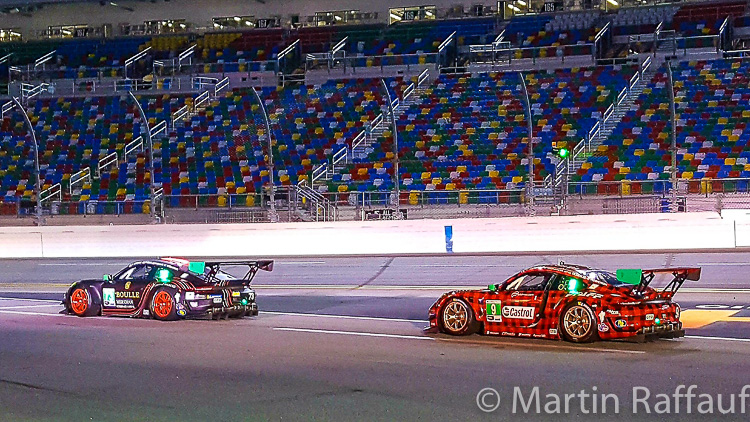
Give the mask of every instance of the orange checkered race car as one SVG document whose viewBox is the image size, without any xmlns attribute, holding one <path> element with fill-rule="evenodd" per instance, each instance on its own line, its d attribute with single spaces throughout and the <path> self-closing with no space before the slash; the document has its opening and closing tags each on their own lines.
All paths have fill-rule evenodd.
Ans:
<svg viewBox="0 0 750 422">
<path fill-rule="evenodd" d="M 540 265 L 521 271 L 502 283 L 490 285 L 488 289 L 453 291 L 442 295 L 429 309 L 430 332 L 442 332 L 453 335 L 468 335 L 477 333 L 523 337 L 561 339 L 573 342 L 591 342 L 597 340 L 626 339 L 641 341 L 654 337 L 675 338 L 684 336 L 680 316 L 680 306 L 671 299 L 686 280 L 699 280 L 701 268 L 639 269 L 622 269 L 614 273 L 561 263 L 559 265 Z M 660 291 L 648 286 L 659 273 L 672 274 L 672 279 Z"/>
</svg>

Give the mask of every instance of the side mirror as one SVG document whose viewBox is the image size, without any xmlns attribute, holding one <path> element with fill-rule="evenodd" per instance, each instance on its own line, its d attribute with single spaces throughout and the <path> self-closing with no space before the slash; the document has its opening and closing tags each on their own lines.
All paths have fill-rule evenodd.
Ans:
<svg viewBox="0 0 750 422">
<path fill-rule="evenodd" d="M 105 274 L 103 277 L 103 281 L 107 282 L 111 282 L 113 279 L 112 275 L 110 274 Z"/>
</svg>

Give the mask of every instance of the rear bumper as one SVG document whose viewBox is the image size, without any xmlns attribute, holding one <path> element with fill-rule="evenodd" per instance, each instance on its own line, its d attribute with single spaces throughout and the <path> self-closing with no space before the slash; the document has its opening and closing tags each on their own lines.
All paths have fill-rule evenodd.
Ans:
<svg viewBox="0 0 750 422">
<path fill-rule="evenodd" d="M 642 342 L 653 339 L 661 338 L 672 339 L 684 337 L 685 332 L 680 321 L 676 323 L 667 324 L 660 326 L 655 326 L 643 327 L 637 331 L 636 335 L 628 339 L 638 342 Z"/>
</svg>

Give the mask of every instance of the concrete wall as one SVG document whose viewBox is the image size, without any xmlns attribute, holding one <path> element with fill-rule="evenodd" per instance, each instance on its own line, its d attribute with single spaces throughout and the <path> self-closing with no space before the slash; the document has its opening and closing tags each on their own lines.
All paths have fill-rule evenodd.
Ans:
<svg viewBox="0 0 750 422">
<path fill-rule="evenodd" d="M 12 227 L 0 229 L 0 258 L 22 258 L 182 256 L 191 257 L 290 256 L 403 254 L 438 254 L 446 252 L 445 225 L 453 226 L 453 253 L 561 252 L 724 250 L 750 246 L 750 213 L 737 211 L 725 218 L 716 213 L 612 215 L 559 217 L 385 221 L 358 222 L 198 225 L 77 226 L 61 227 Z"/>
</svg>

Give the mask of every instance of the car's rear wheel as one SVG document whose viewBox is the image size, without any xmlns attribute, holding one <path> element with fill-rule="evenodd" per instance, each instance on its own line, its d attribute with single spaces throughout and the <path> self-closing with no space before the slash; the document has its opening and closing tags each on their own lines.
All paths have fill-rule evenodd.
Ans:
<svg viewBox="0 0 750 422">
<path fill-rule="evenodd" d="M 100 308 L 90 287 L 79 285 L 70 292 L 69 303 L 69 309 L 76 315 L 82 317 L 94 316 L 99 314 Z"/>
<path fill-rule="evenodd" d="M 440 315 L 442 330 L 448 334 L 458 336 L 474 334 L 479 330 L 479 323 L 477 322 L 472 309 L 465 300 L 457 298 L 453 298 L 442 307 Z"/>
<path fill-rule="evenodd" d="M 150 309 L 152 314 L 156 319 L 164 321 L 171 321 L 177 319 L 177 308 L 173 289 L 165 288 L 159 288 L 152 297 Z"/>
<path fill-rule="evenodd" d="M 564 339 L 571 342 L 583 343 L 595 341 L 597 332 L 596 320 L 593 312 L 589 306 L 579 303 L 574 303 L 566 307 L 563 312 L 561 318 L 561 332 Z"/>
</svg>

